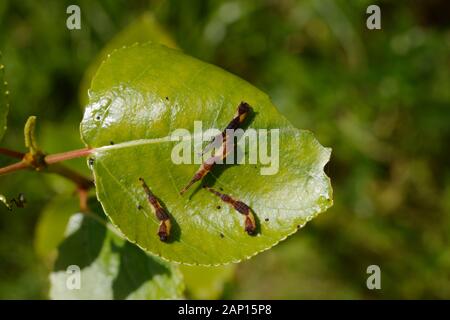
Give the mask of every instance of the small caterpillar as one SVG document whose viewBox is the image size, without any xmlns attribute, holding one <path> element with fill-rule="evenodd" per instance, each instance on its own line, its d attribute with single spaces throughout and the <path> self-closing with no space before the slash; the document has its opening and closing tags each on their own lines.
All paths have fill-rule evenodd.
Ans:
<svg viewBox="0 0 450 320">
<path fill-rule="evenodd" d="M 155 196 L 150 190 L 143 178 L 139 178 L 143 188 L 147 196 L 148 201 L 155 211 L 155 214 L 160 223 L 157 235 L 158 235 L 161 241 L 166 242 L 170 235 L 171 227 L 171 223 L 170 218 L 168 214 L 164 208 L 163 208 L 158 200 Z"/>
<path fill-rule="evenodd" d="M 254 215 L 252 211 L 249 206 L 241 201 L 233 199 L 232 197 L 226 194 L 221 193 L 207 186 L 203 187 L 208 190 L 212 193 L 219 197 L 223 201 L 231 206 L 237 211 L 241 214 L 245 216 L 245 231 L 250 235 L 255 235 L 256 231 L 256 223 Z"/>
<path fill-rule="evenodd" d="M 245 120 L 248 115 L 252 109 L 248 103 L 242 101 L 239 105 L 235 116 L 230 122 L 220 135 L 216 136 L 210 144 L 204 149 L 203 153 L 215 146 L 216 146 L 217 141 L 221 141 L 222 143 L 219 149 L 215 152 L 213 156 L 209 158 L 204 162 L 202 164 L 195 174 L 191 180 L 180 192 L 181 195 L 187 191 L 194 183 L 200 180 L 210 172 L 215 164 L 220 160 L 224 160 L 233 147 L 234 140 L 228 137 L 229 130 L 236 130 Z"/>
</svg>

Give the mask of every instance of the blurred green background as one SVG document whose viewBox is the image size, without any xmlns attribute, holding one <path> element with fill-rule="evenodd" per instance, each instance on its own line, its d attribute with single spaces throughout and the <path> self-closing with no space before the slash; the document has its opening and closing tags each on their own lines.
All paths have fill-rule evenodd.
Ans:
<svg viewBox="0 0 450 320">
<path fill-rule="evenodd" d="M 450 88 L 450 3 L 446 1 L 409 1 L 333 0 L 303 1 L 287 0 L 235 1 L 225 0 L 203 1 L 43 1 L 0 1 L 0 44 L 11 94 L 11 106 L 8 129 L 1 146 L 24 151 L 22 128 L 29 114 L 38 116 L 38 136 L 45 151 L 51 154 L 82 147 L 78 129 L 82 114 L 80 86 L 85 71 L 103 47 L 119 32 L 145 12 L 150 11 L 184 52 L 235 73 L 268 93 L 282 112 L 298 127 L 312 130 L 322 144 L 333 148 L 332 158 L 326 169 L 334 187 L 335 205 L 295 235 L 274 248 L 240 264 L 222 294 L 224 298 L 270 299 L 351 298 L 399 299 L 418 298 L 450 298 Z M 48 262 L 38 257 L 33 246 L 36 222 L 45 204 L 57 195 L 72 192 L 74 187 L 59 177 L 26 172 L 0 177 L 0 191 L 10 198 L 24 192 L 28 200 L 28 208 L 11 212 L 0 206 L 0 299 L 46 299 L 48 290 Z M 366 7 L 371 4 L 379 4 L 382 15 L 382 31 L 366 29 Z M 69 31 L 66 27 L 66 7 L 77 3 L 81 8 L 82 30 Z M 373 263 L 381 267 L 381 290 L 368 290 L 366 268 Z M 73 160 L 69 165 L 87 174 L 85 160 Z M 0 166 L 12 161 L 0 155 Z"/>
</svg>

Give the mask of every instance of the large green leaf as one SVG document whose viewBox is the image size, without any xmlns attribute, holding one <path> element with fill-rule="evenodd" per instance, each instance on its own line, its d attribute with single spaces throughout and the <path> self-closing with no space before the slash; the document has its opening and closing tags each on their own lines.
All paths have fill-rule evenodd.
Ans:
<svg viewBox="0 0 450 320">
<path fill-rule="evenodd" d="M 188 56 L 177 50 L 150 43 L 116 50 L 101 66 L 93 80 L 90 92 L 90 103 L 87 107 L 81 125 L 82 138 L 89 147 L 95 148 L 93 168 L 97 190 L 97 196 L 114 225 L 131 241 L 146 250 L 169 260 L 189 264 L 215 265 L 241 261 L 271 247 L 295 232 L 307 222 L 332 205 L 332 191 L 329 179 L 322 170 L 329 159 L 331 150 L 321 146 L 310 132 L 296 129 L 279 113 L 266 94 L 226 71 Z M 171 141 L 170 135 L 176 128 L 186 128 L 192 133 L 195 119 L 203 121 L 203 129 L 215 128 L 223 129 L 231 119 L 240 101 L 247 101 L 256 112 L 248 128 L 280 130 L 280 143 L 279 172 L 274 175 L 260 175 L 261 165 L 218 166 L 207 178 L 207 182 L 238 198 L 251 206 L 259 219 L 258 236 L 250 237 L 244 232 L 242 217 L 230 207 L 222 204 L 218 198 L 197 186 L 183 196 L 178 193 L 198 169 L 198 165 L 174 164 L 171 159 L 172 148 L 177 142 Z M 174 222 L 172 241 L 162 243 L 156 235 L 158 224 L 138 180 L 141 176 L 166 207 Z"/>
<path fill-rule="evenodd" d="M 69 222 L 67 238 L 60 245 L 57 259 L 50 277 L 50 298 L 55 299 L 170 299 L 181 298 L 184 290 L 183 278 L 177 267 L 169 264 L 156 257 L 147 254 L 109 229 L 104 224 L 99 222 L 100 217 L 93 218 L 80 213 L 72 216 Z M 77 266 L 80 270 L 79 289 L 73 286 L 79 282 L 74 278 Z"/>
<path fill-rule="evenodd" d="M 5 79 L 5 67 L 2 62 L 2 55 L 0 51 L 0 140 L 2 139 L 7 127 L 7 116 L 9 108 L 8 96 L 9 94 L 7 86 L 7 83 Z"/>
</svg>

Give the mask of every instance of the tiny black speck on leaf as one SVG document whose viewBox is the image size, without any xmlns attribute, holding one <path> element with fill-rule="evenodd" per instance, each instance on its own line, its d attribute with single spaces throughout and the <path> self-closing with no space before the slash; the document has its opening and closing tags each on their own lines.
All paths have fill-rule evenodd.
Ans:
<svg viewBox="0 0 450 320">
<path fill-rule="evenodd" d="M 269 218 L 265 218 L 265 221 L 268 222 L 269 220 Z"/>
<path fill-rule="evenodd" d="M 220 232 L 220 237 L 223 238 L 224 238 L 224 235 L 221 233 Z"/>
<path fill-rule="evenodd" d="M 215 208 L 220 209 L 221 209 L 221 206 L 218 206 Z"/>
<path fill-rule="evenodd" d="M 139 204 L 137 207 L 138 210 L 141 210 L 143 207 Z"/>
<path fill-rule="evenodd" d="M 110 141 L 110 145 L 114 145 L 114 142 L 112 141 Z"/>
</svg>

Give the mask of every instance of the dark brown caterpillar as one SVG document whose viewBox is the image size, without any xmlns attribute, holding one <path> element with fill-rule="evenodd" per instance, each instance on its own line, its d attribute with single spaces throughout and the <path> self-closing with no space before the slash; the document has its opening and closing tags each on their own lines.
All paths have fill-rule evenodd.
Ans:
<svg viewBox="0 0 450 320">
<path fill-rule="evenodd" d="M 230 139 L 227 135 L 229 132 L 229 130 L 235 130 L 241 126 L 252 109 L 249 104 L 245 102 L 241 102 L 238 107 L 236 114 L 227 126 L 221 133 L 221 140 L 220 135 L 216 136 L 210 144 L 204 149 L 203 154 L 215 146 L 217 141 L 222 142 L 222 144 L 219 149 L 215 152 L 213 156 L 207 159 L 200 167 L 194 175 L 190 182 L 180 191 L 180 195 L 184 193 L 196 182 L 200 180 L 209 173 L 215 164 L 221 160 L 225 159 L 228 154 L 232 149 L 234 144 L 233 137 Z"/>
<path fill-rule="evenodd" d="M 204 186 L 204 188 L 208 190 L 212 193 L 221 198 L 221 200 L 233 207 L 238 212 L 245 216 L 245 231 L 250 235 L 256 235 L 256 223 L 254 215 L 252 211 L 249 206 L 241 201 L 233 199 L 231 196 L 219 192 L 210 187 Z"/>
<path fill-rule="evenodd" d="M 155 211 L 155 214 L 160 223 L 157 235 L 158 235 L 161 241 L 166 242 L 170 235 L 171 227 L 171 223 L 169 215 L 166 211 L 161 205 L 158 200 L 150 190 L 143 178 L 139 178 L 143 188 L 147 196 L 148 201 Z"/>
<path fill-rule="evenodd" d="M 245 102 L 241 102 L 238 107 L 236 114 L 234 117 L 227 126 L 222 132 L 222 133 L 213 138 L 210 142 L 205 148 L 202 152 L 202 154 L 206 153 L 207 152 L 212 148 L 214 147 L 218 147 L 218 143 L 225 140 L 226 136 L 227 130 L 235 130 L 239 128 L 240 126 L 245 120 L 247 116 L 251 110 L 251 107 Z"/>
</svg>

